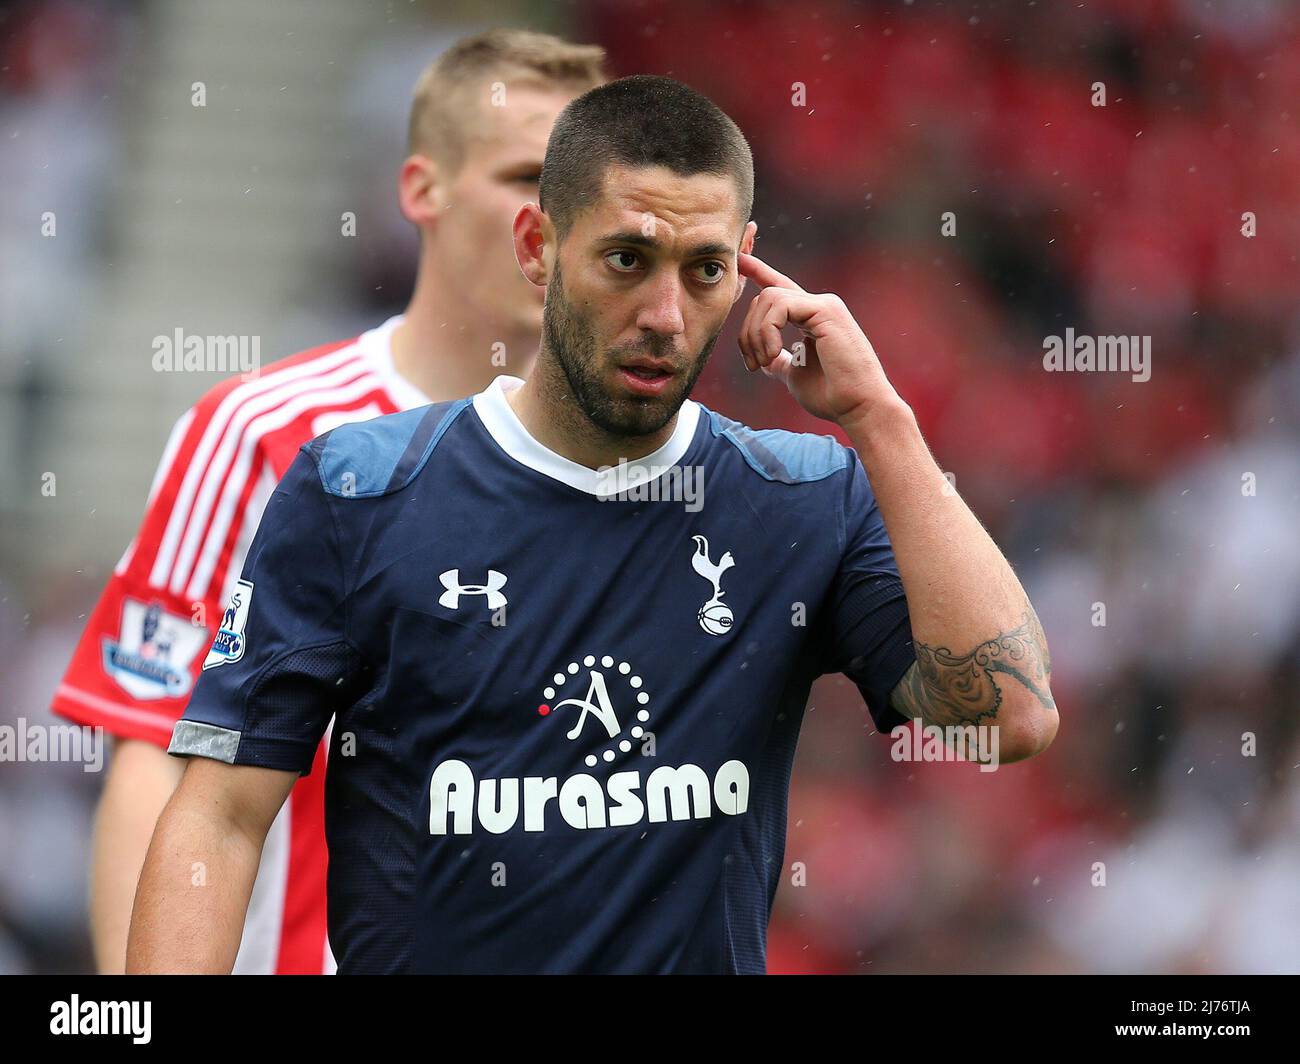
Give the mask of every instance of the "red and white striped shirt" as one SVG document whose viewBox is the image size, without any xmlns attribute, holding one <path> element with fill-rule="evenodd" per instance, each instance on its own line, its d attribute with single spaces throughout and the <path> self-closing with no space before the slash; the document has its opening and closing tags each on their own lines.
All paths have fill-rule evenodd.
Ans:
<svg viewBox="0 0 1300 1064">
<path fill-rule="evenodd" d="M 175 424 L 155 476 L 141 529 L 116 567 L 89 621 L 53 702 L 54 712 L 82 725 L 101 726 L 118 738 L 146 740 L 166 748 L 189 697 L 270 495 L 303 443 L 336 426 L 426 404 L 429 400 L 394 370 L 389 339 L 402 318 L 395 317 L 355 339 L 315 348 L 271 364 L 251 379 L 232 378 L 213 388 Z M 299 779 L 268 833 L 234 972 L 259 974 L 332 973 L 335 967 L 326 932 L 326 845 L 324 831 L 324 761 L 328 734 L 309 776 Z"/>
</svg>

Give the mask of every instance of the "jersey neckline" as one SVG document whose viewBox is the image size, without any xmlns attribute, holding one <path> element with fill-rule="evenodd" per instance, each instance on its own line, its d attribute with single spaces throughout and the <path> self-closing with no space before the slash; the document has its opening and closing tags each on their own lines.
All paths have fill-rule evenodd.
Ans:
<svg viewBox="0 0 1300 1064">
<path fill-rule="evenodd" d="M 538 473 L 590 495 L 603 498 L 617 495 L 659 478 L 682 459 L 693 441 L 700 417 L 700 405 L 689 398 L 682 404 L 671 436 L 660 448 L 641 458 L 597 470 L 573 461 L 549 449 L 529 433 L 507 400 L 508 394 L 524 384 L 523 379 L 502 373 L 485 390 L 471 397 L 474 410 L 492 438 L 508 457 Z"/>
<path fill-rule="evenodd" d="M 397 370 L 393 359 L 391 343 L 393 333 L 404 319 L 404 315 L 399 314 L 391 317 L 379 325 L 361 334 L 357 341 L 360 351 L 383 383 L 391 398 L 402 412 L 431 404 L 432 400 Z"/>
</svg>

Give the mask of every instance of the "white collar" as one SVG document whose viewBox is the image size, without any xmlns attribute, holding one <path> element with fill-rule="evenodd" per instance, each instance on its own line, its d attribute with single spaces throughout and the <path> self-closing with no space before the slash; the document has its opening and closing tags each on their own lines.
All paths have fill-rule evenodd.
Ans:
<svg viewBox="0 0 1300 1064">
<path fill-rule="evenodd" d="M 391 317 L 380 325 L 362 334 L 358 339 L 357 343 L 362 353 L 381 380 L 399 410 L 404 411 L 431 404 L 432 400 L 397 370 L 393 358 L 391 345 L 393 332 L 402 323 L 404 316 L 399 314 Z"/>
<path fill-rule="evenodd" d="M 530 434 L 505 397 L 525 382 L 520 378 L 504 374 L 497 376 L 485 390 L 472 397 L 474 409 L 493 439 L 512 459 L 542 474 L 593 496 L 603 497 L 622 493 L 630 487 L 656 479 L 681 460 L 694 438 L 700 412 L 699 404 L 688 399 L 680 407 L 671 437 L 656 451 L 633 461 L 626 461 L 599 471 L 575 462 L 547 448 Z"/>
</svg>

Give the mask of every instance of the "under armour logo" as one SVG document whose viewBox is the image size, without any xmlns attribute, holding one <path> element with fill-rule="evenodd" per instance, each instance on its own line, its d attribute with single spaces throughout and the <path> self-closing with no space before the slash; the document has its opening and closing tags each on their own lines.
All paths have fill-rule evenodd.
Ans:
<svg viewBox="0 0 1300 1064">
<path fill-rule="evenodd" d="M 439 598 L 439 604 L 450 609 L 458 609 L 460 595 L 486 595 L 488 610 L 494 611 L 507 605 L 507 598 L 501 591 L 507 581 L 507 577 L 501 572 L 489 569 L 486 584 L 474 585 L 460 585 L 459 569 L 453 569 L 441 573 L 439 579 L 446 590 Z"/>
</svg>

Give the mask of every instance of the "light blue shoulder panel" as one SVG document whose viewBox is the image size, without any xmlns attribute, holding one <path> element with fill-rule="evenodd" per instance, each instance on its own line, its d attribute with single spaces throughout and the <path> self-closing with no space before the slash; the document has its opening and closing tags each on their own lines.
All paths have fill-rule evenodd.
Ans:
<svg viewBox="0 0 1300 1064">
<path fill-rule="evenodd" d="M 313 455 L 325 492 L 343 498 L 371 498 L 402 490 L 416 477 L 449 427 L 472 400 L 466 399 L 438 403 L 366 421 L 342 425 L 311 441 L 303 448 Z"/>
<path fill-rule="evenodd" d="M 707 408 L 702 408 L 707 414 L 713 436 L 725 439 L 739 450 L 749 466 L 767 480 L 788 484 L 803 483 L 824 479 L 847 467 L 849 460 L 847 450 L 831 436 L 792 432 L 778 429 L 753 429 Z"/>
</svg>

